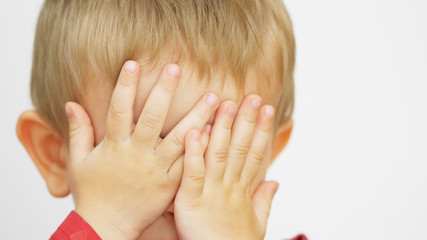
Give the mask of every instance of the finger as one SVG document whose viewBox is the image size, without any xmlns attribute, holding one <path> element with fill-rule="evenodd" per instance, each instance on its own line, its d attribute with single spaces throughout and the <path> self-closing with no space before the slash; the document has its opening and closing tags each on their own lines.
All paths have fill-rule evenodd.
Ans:
<svg viewBox="0 0 427 240">
<path fill-rule="evenodd" d="M 173 164 L 170 168 L 168 172 L 168 175 L 171 180 L 172 183 L 179 183 L 182 178 L 183 167 L 184 155 L 181 155 Z"/>
<path fill-rule="evenodd" d="M 186 135 L 185 142 L 185 150 L 184 163 L 183 176 L 181 182 L 180 191 L 186 196 L 190 198 L 196 198 L 202 194 L 204 184 L 205 180 L 205 169 L 203 156 L 203 152 L 201 140 L 201 132 L 197 129 L 193 129 Z"/>
<path fill-rule="evenodd" d="M 258 114 L 261 103 L 261 98 L 256 95 L 251 95 L 245 98 L 240 108 L 232 128 L 232 134 L 227 164 L 224 176 L 224 181 L 229 183 L 240 179 L 240 174 L 245 162 L 250 145 L 252 141 L 252 138 L 255 127 Z"/>
<path fill-rule="evenodd" d="M 144 145 L 154 148 L 157 142 L 157 140 L 163 127 L 164 122 L 169 111 L 170 106 L 181 75 L 180 67 L 174 64 L 170 64 L 165 67 L 148 97 L 135 128 L 132 138 L 144 142 Z"/>
<path fill-rule="evenodd" d="M 265 231 L 271 207 L 271 204 L 274 197 L 278 189 L 279 185 L 277 182 L 273 181 L 265 181 L 259 185 L 252 198 L 253 202 L 254 209 L 258 219 L 261 225 L 264 230 Z"/>
<path fill-rule="evenodd" d="M 233 101 L 224 101 L 221 105 L 216 114 L 210 139 L 210 143 L 206 152 L 206 177 L 208 183 L 213 182 L 217 182 L 223 179 L 227 161 L 230 141 L 231 131 L 235 115 L 237 111 L 237 104 Z"/>
<path fill-rule="evenodd" d="M 241 176 L 242 181 L 249 187 L 257 174 L 262 164 L 264 158 L 264 154 L 268 145 L 271 135 L 271 131 L 273 126 L 274 116 L 274 107 L 265 104 L 262 108 L 259 114 L 252 142 L 249 151 Z"/>
<path fill-rule="evenodd" d="M 168 169 L 171 165 L 184 151 L 184 140 L 187 132 L 192 129 L 198 129 L 201 131 L 206 124 L 210 117 L 214 112 L 218 105 L 218 99 L 213 93 L 208 93 L 202 97 L 196 105 L 170 132 L 163 140 L 155 150 L 159 160 L 164 167 L 164 168 Z"/>
<path fill-rule="evenodd" d="M 203 152 L 205 153 L 206 150 L 209 142 L 210 134 L 212 127 L 212 125 L 211 124 L 207 124 L 204 129 L 202 133 L 201 141 L 202 145 Z"/>
<path fill-rule="evenodd" d="M 133 61 L 127 61 L 124 65 L 119 76 L 116 86 L 113 92 L 107 117 L 106 128 L 106 138 L 115 141 L 121 141 L 130 135 L 132 131 L 133 115 L 133 109 L 139 77 L 139 66 L 137 62 Z"/>
<path fill-rule="evenodd" d="M 68 102 L 65 106 L 68 118 L 69 124 L 69 145 L 70 159 L 73 161 L 80 161 L 86 158 L 89 153 L 93 150 L 94 146 L 94 134 L 92 125 L 90 119 L 87 114 L 83 107 L 76 103 L 72 102 Z"/>
<path fill-rule="evenodd" d="M 179 178 L 179 181 L 182 177 L 182 165 L 184 157 L 184 155 L 182 155 L 173 163 L 168 172 L 170 177 L 173 179 Z M 209 124 L 207 124 L 204 129 L 202 133 L 201 140 L 203 154 L 205 151 L 209 141 L 209 135 L 211 131 L 211 127 L 213 127 Z"/>
</svg>

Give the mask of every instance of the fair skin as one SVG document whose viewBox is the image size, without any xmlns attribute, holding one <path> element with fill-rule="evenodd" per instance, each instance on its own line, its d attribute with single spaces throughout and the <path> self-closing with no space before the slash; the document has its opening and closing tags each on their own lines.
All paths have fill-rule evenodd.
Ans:
<svg viewBox="0 0 427 240">
<path fill-rule="evenodd" d="M 61 138 L 50 131 L 48 126 L 32 112 L 24 113 L 18 122 L 17 129 L 18 135 L 32 157 L 47 183 L 52 195 L 63 196 L 68 194 L 71 186 L 76 203 L 76 210 L 88 220 L 98 232 L 117 230 L 117 232 L 106 232 L 104 236 L 123 236 L 129 234 L 129 239 L 133 239 L 142 231 L 138 239 L 177 239 L 173 204 L 172 200 L 177 190 L 181 177 L 179 169 L 182 154 L 185 134 L 191 129 L 202 130 L 218 105 L 200 109 L 204 98 L 202 94 L 207 88 L 199 88 L 189 85 L 189 78 L 179 84 L 174 97 L 170 96 L 167 101 L 151 100 L 156 86 L 149 97 L 148 91 L 154 83 L 167 83 L 164 87 L 175 87 L 180 77 L 163 80 L 165 74 L 160 74 L 156 82 L 156 73 L 142 73 L 142 80 L 137 90 L 118 98 L 122 100 L 127 98 L 127 114 L 111 114 L 110 108 L 107 103 L 103 106 L 98 102 L 106 102 L 104 97 L 110 95 L 106 89 L 104 94 L 89 94 L 84 101 L 85 110 L 73 102 L 67 105 L 71 107 L 70 124 L 79 122 L 81 126 L 86 126 L 86 131 L 77 131 L 79 133 L 92 131 L 92 140 L 86 134 L 86 146 L 81 145 L 83 141 L 74 141 L 70 139 L 70 150 Z M 156 149 L 159 153 L 171 151 L 160 151 L 162 144 L 168 149 L 179 146 L 173 157 L 156 158 L 151 147 L 142 155 L 143 160 L 137 161 L 141 166 L 141 172 L 130 171 L 123 162 L 115 161 L 117 158 L 122 159 L 124 154 L 131 154 L 138 149 L 138 155 L 144 146 L 154 146 L 159 136 L 164 139 Z M 277 150 L 267 146 L 263 160 L 253 181 L 246 181 L 244 189 L 251 189 L 238 201 L 247 202 L 248 196 L 252 196 L 264 176 L 269 161 L 264 159 L 272 158 Z M 100 179 L 106 179 L 99 176 L 88 181 L 86 175 L 90 176 L 94 173 L 104 174 L 103 170 L 114 170 L 112 175 L 128 184 L 124 187 L 119 184 L 109 184 L 117 181 L 95 182 Z M 156 129 L 155 133 L 145 134 L 143 121 L 135 121 L 135 119 L 146 119 L 150 123 L 155 119 L 162 119 L 157 124 L 147 124 Z M 144 117 L 145 107 L 156 106 L 152 111 L 163 110 L 162 118 Z M 119 196 L 110 203 L 101 204 L 98 198 L 105 199 L 103 195 L 110 186 L 117 190 L 107 196 Z M 221 99 L 232 98 L 233 93 L 217 89 L 210 89 Z M 38 142 L 42 142 L 38 149 L 46 145 L 55 146 L 57 150 L 47 154 L 36 149 Z M 118 125 L 112 116 L 126 116 L 126 126 L 115 130 Z M 266 196 L 270 197 L 275 184 L 269 183 L 260 186 Z M 287 128 L 275 135 L 286 140 L 291 128 Z M 176 169 L 176 173 L 158 174 L 146 174 L 158 171 L 165 173 L 164 168 Z M 105 223 L 105 219 L 126 219 L 126 221 L 112 222 Z M 273 146 L 285 146 L 273 137 Z M 170 107 L 159 107 L 158 102 L 163 102 L 167 105 L 173 102 Z M 158 195 L 158 187 L 164 187 L 164 194 Z M 137 83 L 139 71 L 133 77 L 133 84 Z M 147 176 L 153 177 L 150 184 L 145 185 Z M 193 108 L 195 96 L 201 99 Z M 201 143 L 206 142 L 206 134 L 202 134 Z M 97 161 L 108 162 L 101 168 Z M 95 208 L 93 203 L 103 208 L 102 212 Z M 153 202 L 160 203 L 156 208 L 151 207 Z M 92 166 L 95 171 L 83 170 Z M 132 122 L 137 122 L 134 133 Z M 221 117 L 221 112 L 217 111 L 216 118 Z M 104 223 L 96 223 L 98 218 L 102 219 Z M 161 87 L 161 92 L 171 92 Z M 86 161 L 88 156 L 96 160 Z M 255 215 L 259 222 L 263 222 L 260 217 Z M 63 168 L 68 172 L 64 178 Z M 112 207 L 111 212 L 104 209 Z M 188 92 L 188 86 L 194 88 Z M 118 206 L 125 209 L 113 209 Z M 133 212 L 138 208 L 142 212 Z M 208 213 L 201 211 L 201 216 Z M 127 172 L 121 174 L 119 169 Z M 139 206 L 150 206 L 149 209 Z M 210 167 L 206 165 L 206 173 Z M 129 199 L 135 200 L 133 205 Z M 140 181 L 141 185 L 133 184 Z M 111 223 L 115 228 L 108 227 Z M 75 137 L 80 134 L 70 134 Z M 94 191 L 88 190 L 94 186 Z M 224 193 L 224 199 L 229 197 Z M 183 233 L 178 226 L 178 232 Z M 103 188 L 99 191 L 100 183 Z M 210 109 L 202 112 L 201 109 Z M 75 131 L 77 127 L 70 128 Z M 115 98 L 113 93 L 112 103 Z M 130 198 L 125 200 L 125 195 Z M 133 167 L 136 163 L 130 163 Z M 138 187 L 130 191 L 134 186 Z M 175 85 L 170 82 L 176 81 Z"/>
<path fill-rule="evenodd" d="M 277 182 L 264 182 L 258 187 L 253 195 L 250 190 L 252 184 L 260 168 L 269 141 L 273 123 L 274 109 L 270 106 L 263 106 L 260 111 L 260 104 L 256 96 L 249 96 L 244 100 L 236 117 L 235 104 L 231 101 L 225 101 L 221 106 L 216 117 L 207 147 L 203 143 L 200 132 L 196 129 L 187 134 L 185 146 L 186 151 L 184 163 L 184 174 L 175 201 L 175 219 L 180 239 L 239 239 L 256 240 L 264 238 L 269 211 L 273 197 L 278 187 Z"/>
<path fill-rule="evenodd" d="M 205 125 L 218 106 L 218 98 L 212 94 L 206 94 L 187 117 L 179 123 L 161 143 L 157 144 L 162 127 L 167 115 L 172 98 L 180 77 L 179 67 L 175 65 L 169 65 L 161 75 L 157 83 L 150 94 L 135 126 L 133 126 L 133 109 L 139 77 L 139 68 L 136 62 L 128 61 L 123 68 L 112 96 L 106 122 L 106 133 L 104 139 L 95 148 L 93 128 L 89 118 L 82 107 L 76 103 L 67 103 L 66 108 L 70 126 L 70 154 L 69 173 L 71 181 L 71 187 L 76 206 L 76 212 L 89 222 L 103 239 L 135 239 L 150 225 L 156 220 L 172 201 L 181 178 L 182 166 L 182 145 L 174 143 L 177 135 L 181 139 L 180 132 L 185 132 L 186 128 L 191 128 Z"/>
</svg>

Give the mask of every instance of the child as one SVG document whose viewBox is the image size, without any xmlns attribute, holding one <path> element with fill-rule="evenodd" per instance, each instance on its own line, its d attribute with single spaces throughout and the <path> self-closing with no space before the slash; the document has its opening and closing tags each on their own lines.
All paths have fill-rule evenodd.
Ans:
<svg viewBox="0 0 427 240">
<path fill-rule="evenodd" d="M 95 0 L 87 1 L 47 0 L 44 4 L 38 22 L 34 47 L 31 93 L 36 110 L 23 113 L 18 121 L 17 134 L 44 178 L 51 194 L 60 198 L 72 192 L 77 210 L 71 214 L 76 219 L 81 216 L 103 239 L 175 239 L 202 238 L 263 239 L 271 199 L 278 187 L 276 182 L 263 182 L 268 165 L 286 145 L 292 129 L 294 45 L 291 23 L 282 1 L 232 1 L 228 0 L 202 1 L 195 0 L 165 1 Z M 241 106 L 236 105 L 247 95 Z M 273 120 L 273 105 L 277 112 Z"/>
</svg>

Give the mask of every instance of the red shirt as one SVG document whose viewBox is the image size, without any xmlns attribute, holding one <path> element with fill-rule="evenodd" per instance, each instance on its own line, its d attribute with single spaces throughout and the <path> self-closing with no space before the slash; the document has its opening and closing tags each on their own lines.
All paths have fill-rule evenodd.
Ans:
<svg viewBox="0 0 427 240">
<path fill-rule="evenodd" d="M 72 211 L 51 237 L 50 240 L 102 240 L 91 226 L 78 214 L 74 211 Z M 307 240 L 307 238 L 303 235 L 299 235 L 290 240 Z"/>
<path fill-rule="evenodd" d="M 72 211 L 51 237 L 50 240 L 102 240 L 91 226 L 78 214 L 74 211 Z"/>
</svg>

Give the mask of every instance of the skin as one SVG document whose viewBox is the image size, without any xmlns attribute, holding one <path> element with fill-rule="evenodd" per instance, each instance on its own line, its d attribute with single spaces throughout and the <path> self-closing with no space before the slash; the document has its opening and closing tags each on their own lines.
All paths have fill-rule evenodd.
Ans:
<svg viewBox="0 0 427 240">
<path fill-rule="evenodd" d="M 205 94 L 188 115 L 158 144 L 158 138 L 167 115 L 172 98 L 180 77 L 180 72 L 178 66 L 170 65 L 166 67 L 150 94 L 136 124 L 133 124 L 133 109 L 139 77 L 139 68 L 136 62 L 128 61 L 123 68 L 112 96 L 106 119 L 106 131 L 104 139 L 95 147 L 93 129 L 90 119 L 83 108 L 77 103 L 67 103 L 66 108 L 70 126 L 70 157 L 68 166 L 72 192 L 76 206 L 76 210 L 97 232 L 104 239 L 135 239 L 160 216 L 173 199 L 181 179 L 183 146 L 175 142 L 182 137 L 181 132 L 186 132 L 187 128 L 203 127 L 217 108 L 219 99 L 211 93 Z"/>
<path fill-rule="evenodd" d="M 76 209 L 83 215 L 96 226 L 96 219 L 92 218 L 86 209 L 92 209 L 91 204 L 79 204 L 81 198 L 76 195 L 89 196 L 83 189 L 79 195 L 74 180 L 80 178 L 74 173 L 83 172 L 84 167 L 76 167 L 76 172 L 70 163 L 84 160 L 72 160 L 73 150 L 69 149 L 66 141 L 56 134 L 44 120 L 35 111 L 29 111 L 22 114 L 17 125 L 17 134 L 23 144 L 26 148 L 45 180 L 49 190 L 54 196 L 66 196 L 72 189 L 76 202 Z M 237 97 L 237 89 L 230 87 L 223 88 L 212 86 L 208 88 L 194 84 L 194 80 L 184 74 L 180 77 L 180 81 L 174 95 L 171 99 L 170 111 L 164 118 L 164 124 L 159 124 L 156 134 L 160 139 L 165 138 L 178 124 L 190 111 L 195 105 L 195 99 L 202 99 L 207 90 L 215 94 L 220 102 L 230 98 L 235 103 L 240 103 L 243 97 Z M 82 104 L 84 109 L 77 105 L 70 104 L 77 119 L 87 113 L 86 123 L 90 122 L 93 134 L 93 139 L 87 142 L 94 142 L 93 146 L 98 148 L 109 144 L 103 144 L 108 135 L 108 123 L 110 107 L 108 103 L 111 99 L 112 91 L 101 82 L 93 81 L 89 83 L 88 89 L 97 89 L 97 91 L 88 92 Z M 119 228 L 117 233 L 108 233 L 111 237 L 115 234 L 123 236 L 123 232 L 130 232 L 130 240 L 142 232 L 138 239 L 178 239 L 178 235 L 175 222 L 173 196 L 176 192 L 177 182 L 170 190 L 168 196 L 164 198 L 167 203 L 156 212 L 152 214 L 154 220 L 134 220 L 137 222 L 144 222 L 136 228 L 133 224 L 125 224 L 123 228 Z M 245 189 L 249 189 L 246 196 L 252 195 L 263 180 L 269 162 L 286 144 L 292 125 L 282 127 L 276 134 L 270 134 L 269 142 L 264 153 L 264 158 L 260 165 L 255 177 Z M 141 80 L 135 93 L 136 97 L 132 117 L 126 121 L 129 125 L 125 128 L 133 129 L 133 125 L 141 115 L 149 94 L 155 83 L 161 81 L 162 71 L 145 72 L 142 70 L 138 73 Z M 185 124 L 185 130 L 180 131 L 182 141 L 184 145 L 184 134 L 195 126 L 200 132 L 208 122 L 213 123 L 214 118 L 212 117 L 203 124 Z M 269 97 L 263 98 L 264 102 L 273 103 L 275 99 L 272 93 Z M 254 88 L 248 86 L 245 94 L 256 92 Z M 101 224 L 98 228 L 100 232 L 109 228 Z M 106 217 L 113 218 L 115 210 L 111 214 L 101 218 L 105 221 Z M 158 100 L 146 106 L 156 106 Z M 123 135 L 120 139 L 126 138 L 130 135 Z M 89 147 L 86 147 L 86 153 L 90 152 Z M 266 189 L 275 189 L 269 185 Z M 134 214 L 136 219 L 138 219 L 139 214 Z M 150 143 L 156 142 L 151 138 Z M 85 202 L 97 201 L 92 199 Z M 39 151 L 46 147 L 46 151 Z M 155 193 L 149 194 L 157 197 Z M 118 226 L 117 223 L 109 223 Z M 82 157 L 88 154 L 81 154 Z M 180 160 L 175 159 L 174 163 Z M 127 112 L 132 112 L 129 108 Z M 158 152 L 168 152 L 164 150 Z M 272 191 L 267 191 L 270 195 Z M 167 85 L 171 85 L 169 81 Z M 117 124 L 109 124 L 113 126 Z"/>
<path fill-rule="evenodd" d="M 180 186 L 175 201 L 175 219 L 180 239 L 244 239 L 250 240 L 263 239 L 265 234 L 267 221 L 272 199 L 279 185 L 275 182 L 263 182 L 252 195 L 251 186 L 260 168 L 269 140 L 273 124 L 274 110 L 271 106 L 265 106 L 260 109 L 260 99 L 255 95 L 251 95 L 244 100 L 236 117 L 236 109 L 232 101 L 227 101 L 222 104 L 215 119 L 212 132 L 207 147 L 201 139 L 201 133 L 196 129 L 187 134 L 185 146 L 186 151 L 184 163 L 184 171 Z"/>
</svg>

